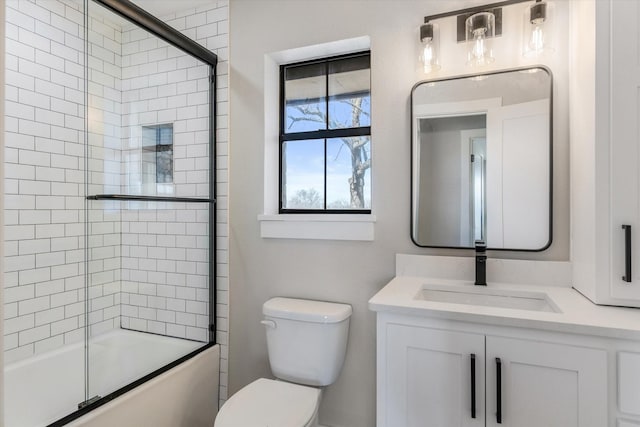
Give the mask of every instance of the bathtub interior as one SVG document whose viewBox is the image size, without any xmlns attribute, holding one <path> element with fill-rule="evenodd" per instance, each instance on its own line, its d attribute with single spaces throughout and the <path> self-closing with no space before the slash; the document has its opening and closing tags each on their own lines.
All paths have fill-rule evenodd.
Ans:
<svg viewBox="0 0 640 427">
<path fill-rule="evenodd" d="M 84 364 L 84 353 L 82 344 L 78 343 L 73 345 L 54 350 L 50 352 L 6 365 L 4 369 L 5 403 L 5 426 L 10 427 L 27 427 L 44 426 L 74 411 L 79 402 L 84 401 L 85 389 L 83 368 Z"/>
<path fill-rule="evenodd" d="M 5 275 L 4 398 L 5 427 L 29 427 L 46 425 L 76 411 L 80 402 L 109 394 L 213 341 L 212 333 L 214 300 L 212 264 L 215 253 L 212 204 L 201 202 L 212 194 L 210 107 L 213 94 L 208 65 L 90 0 L 6 0 L 8 57 L 7 90 L 11 109 L 7 108 L 7 179 L 5 205 L 7 261 Z M 177 200 L 93 200 L 86 197 L 106 194 L 181 199 Z M 209 5 L 187 13 L 206 17 Z M 170 148 L 163 138 L 170 132 Z M 150 144 L 150 135 L 158 135 L 158 140 Z M 186 12 L 176 18 L 185 21 Z"/>
<path fill-rule="evenodd" d="M 79 402 L 85 401 L 84 346 L 81 342 L 5 366 L 5 386 L 8 391 L 5 402 L 5 422 L 8 427 L 33 427 L 46 425 L 76 410 Z M 90 339 L 90 353 L 91 361 L 88 372 L 90 394 L 104 396 L 140 378 L 203 346 L 200 342 L 120 329 Z"/>
</svg>

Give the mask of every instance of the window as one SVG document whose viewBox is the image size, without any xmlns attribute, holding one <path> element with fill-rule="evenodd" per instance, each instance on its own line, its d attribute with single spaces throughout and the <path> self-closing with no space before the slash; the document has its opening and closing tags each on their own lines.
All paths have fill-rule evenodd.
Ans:
<svg viewBox="0 0 640 427">
<path fill-rule="evenodd" d="M 173 124 L 163 124 L 152 126 L 142 126 L 142 171 L 144 184 L 160 184 L 173 183 Z"/>
<path fill-rule="evenodd" d="M 280 73 L 280 213 L 371 213 L 371 203 L 370 52 L 347 55 L 280 66 Z"/>
</svg>

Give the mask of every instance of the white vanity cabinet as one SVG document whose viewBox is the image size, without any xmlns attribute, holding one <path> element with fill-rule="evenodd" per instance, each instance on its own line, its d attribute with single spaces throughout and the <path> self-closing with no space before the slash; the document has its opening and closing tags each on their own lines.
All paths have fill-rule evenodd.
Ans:
<svg viewBox="0 0 640 427">
<path fill-rule="evenodd" d="M 618 407 L 621 414 L 640 418 L 640 353 L 632 351 L 620 351 L 617 355 L 617 372 L 618 394 Z M 637 424 L 640 426 L 640 419 Z"/>
<path fill-rule="evenodd" d="M 640 26 L 640 1 L 607 0 L 589 1 L 573 0 L 571 4 L 572 54 L 570 75 L 571 219 L 573 286 L 596 303 L 602 304 L 640 307 L 640 132 L 637 124 L 640 113 L 640 37 L 637 30 Z M 629 244 L 625 235 L 629 229 Z"/>
<path fill-rule="evenodd" d="M 378 349 L 378 427 L 422 426 L 445 427 L 479 427 L 484 425 L 485 355 L 485 339 L 483 335 L 438 330 L 412 325 L 408 322 L 397 323 L 384 321 L 378 327 L 378 338 L 384 347 Z M 475 390 L 475 419 L 472 413 L 472 390 Z M 475 380 L 471 373 L 474 364 Z"/>
<path fill-rule="evenodd" d="M 465 427 L 469 426 L 552 427 L 602 427 L 608 425 L 607 351 L 603 350 L 543 340 L 546 333 L 536 333 L 536 340 L 522 339 L 503 333 L 514 330 L 492 327 L 487 335 L 470 323 L 444 322 L 432 319 L 379 312 L 377 321 L 378 339 L 378 398 L 377 405 L 378 427 Z M 472 411 L 475 393 L 475 419 Z"/>
<path fill-rule="evenodd" d="M 487 371 L 487 426 L 540 427 L 601 427 L 607 425 L 607 353 L 603 350 L 569 345 L 491 336 L 486 336 Z M 502 419 L 500 424 L 495 415 L 498 405 L 498 390 L 500 390 Z M 498 386 L 498 371 L 502 381 Z"/>
</svg>

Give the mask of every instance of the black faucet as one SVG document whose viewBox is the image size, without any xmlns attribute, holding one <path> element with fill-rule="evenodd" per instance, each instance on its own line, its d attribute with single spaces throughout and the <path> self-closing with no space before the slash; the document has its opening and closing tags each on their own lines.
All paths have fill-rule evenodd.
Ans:
<svg viewBox="0 0 640 427">
<path fill-rule="evenodd" d="M 475 259 L 475 285 L 486 286 L 486 263 L 487 259 L 486 252 L 486 243 L 482 241 L 475 241 L 475 248 L 476 252 Z"/>
</svg>

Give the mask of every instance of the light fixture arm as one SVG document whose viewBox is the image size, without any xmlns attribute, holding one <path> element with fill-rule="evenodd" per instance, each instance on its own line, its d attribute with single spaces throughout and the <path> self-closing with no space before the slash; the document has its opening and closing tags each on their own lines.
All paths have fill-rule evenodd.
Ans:
<svg viewBox="0 0 640 427">
<path fill-rule="evenodd" d="M 468 8 L 436 14 L 430 15 L 424 17 L 424 22 L 426 23 L 435 20 L 453 16 L 464 15 L 472 15 L 481 12 L 489 11 L 492 9 L 499 8 L 515 4 L 527 2 L 531 2 L 533 0 L 504 0 L 506 1 L 497 2 L 489 4 Z"/>
</svg>

